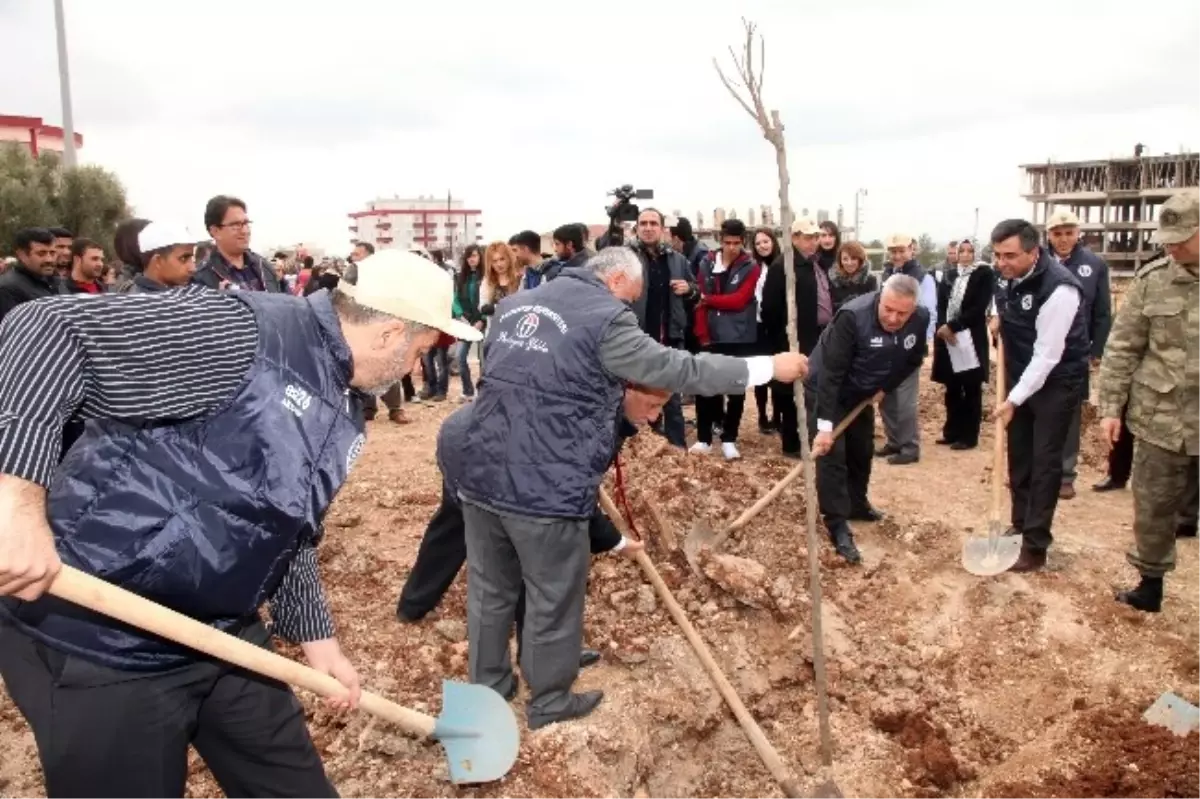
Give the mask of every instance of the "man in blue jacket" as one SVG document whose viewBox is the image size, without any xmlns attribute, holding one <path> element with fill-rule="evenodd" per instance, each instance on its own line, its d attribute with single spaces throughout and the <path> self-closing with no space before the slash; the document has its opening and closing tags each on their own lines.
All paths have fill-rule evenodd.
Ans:
<svg viewBox="0 0 1200 799">
<path fill-rule="evenodd" d="M 316 566 L 322 519 L 363 446 L 362 392 L 380 392 L 406 374 L 443 331 L 463 340 L 479 340 L 479 331 L 451 319 L 453 285 L 439 268 L 415 255 L 390 250 L 362 262 L 357 285 L 304 298 L 250 291 L 217 292 L 195 287 L 167 292 L 54 298 L 21 306 L 0 328 L 0 420 L 0 677 L 35 734 L 49 796 L 182 796 L 188 772 L 188 746 L 195 746 L 227 796 L 335 796 L 306 728 L 302 707 L 287 688 L 45 594 L 64 563 L 260 646 L 270 646 L 258 609 L 270 603 L 274 632 L 298 643 L 311 666 L 338 679 L 347 689 L 346 705 L 358 701 L 359 677 L 339 646 Z M 92 422 L 64 457 L 61 450 L 64 421 Z"/>
<path fill-rule="evenodd" d="M 1061 265 L 1074 274 L 1081 286 L 1081 311 L 1086 322 L 1090 346 L 1090 356 L 1093 363 L 1100 362 L 1112 325 L 1112 311 L 1109 267 L 1106 262 L 1081 243 L 1081 231 L 1078 217 L 1070 211 L 1063 209 L 1052 214 L 1046 223 L 1047 237 L 1053 254 Z M 1080 443 L 1082 405 L 1087 399 L 1090 392 L 1090 384 L 1086 373 L 1081 388 L 1080 402 L 1071 419 L 1064 450 L 1062 480 L 1060 499 L 1073 499 L 1076 495 L 1074 484 L 1077 477 L 1077 465 Z"/>
</svg>

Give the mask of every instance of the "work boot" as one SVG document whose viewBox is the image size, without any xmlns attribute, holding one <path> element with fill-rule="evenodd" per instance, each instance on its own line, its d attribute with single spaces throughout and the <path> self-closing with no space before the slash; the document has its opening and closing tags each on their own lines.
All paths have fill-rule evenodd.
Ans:
<svg viewBox="0 0 1200 799">
<path fill-rule="evenodd" d="M 1022 573 L 1039 571 L 1045 566 L 1047 555 L 1046 549 L 1035 549 L 1023 544 L 1018 560 L 1008 571 Z"/>
<path fill-rule="evenodd" d="M 889 457 L 897 454 L 901 451 L 899 448 L 889 444 L 888 444 L 875 450 L 874 457 L 882 458 Z"/>
<path fill-rule="evenodd" d="M 398 425 L 405 425 L 410 423 L 410 421 L 407 417 L 403 409 L 396 409 L 389 412 L 389 417 L 390 421 Z"/>
<path fill-rule="evenodd" d="M 1151 613 L 1157 613 L 1161 611 L 1163 592 L 1163 581 L 1161 577 L 1155 578 L 1143 576 L 1138 586 L 1132 590 L 1118 592 L 1115 597 L 1117 601 L 1128 605 L 1140 611 Z"/>
<path fill-rule="evenodd" d="M 581 652 L 579 663 L 581 669 L 592 666 L 599 662 L 601 658 L 601 653 L 595 649 L 584 648 Z"/>
<path fill-rule="evenodd" d="M 1070 500 L 1076 498 L 1076 491 L 1072 482 L 1063 482 L 1060 487 L 1059 498 L 1065 500 Z"/>
<path fill-rule="evenodd" d="M 899 466 L 913 464 L 919 462 L 919 455 L 912 453 L 905 453 L 899 452 L 887 458 L 887 462 L 891 465 Z"/>
<path fill-rule="evenodd" d="M 861 562 L 861 556 L 855 544 L 851 528 L 846 522 L 838 522 L 830 530 L 830 537 L 837 553 L 850 564 L 857 564 Z"/>
<path fill-rule="evenodd" d="M 1175 535 L 1177 539 L 1180 538 L 1197 538 L 1197 523 L 1180 523 L 1177 527 Z"/>
<path fill-rule="evenodd" d="M 886 516 L 883 512 L 867 503 L 867 505 L 858 509 L 852 510 L 848 518 L 851 520 L 873 523 L 883 520 Z"/>
<path fill-rule="evenodd" d="M 528 723 L 528 730 L 536 730 L 549 725 L 584 717 L 588 715 L 597 707 L 604 697 L 603 691 L 595 690 L 571 695 L 568 707 L 559 713 L 547 716 L 530 717 Z"/>
<path fill-rule="evenodd" d="M 1104 479 L 1092 486 L 1092 490 L 1098 492 L 1105 492 L 1125 489 L 1126 485 L 1125 481 L 1118 481 L 1107 475 Z"/>
</svg>

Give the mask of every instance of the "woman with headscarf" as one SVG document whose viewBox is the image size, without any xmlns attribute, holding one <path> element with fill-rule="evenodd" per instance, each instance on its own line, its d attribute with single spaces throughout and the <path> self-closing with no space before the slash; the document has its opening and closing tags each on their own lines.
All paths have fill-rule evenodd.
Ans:
<svg viewBox="0 0 1200 799">
<path fill-rule="evenodd" d="M 758 355 L 773 355 L 772 342 L 762 322 L 762 300 L 763 290 L 769 269 L 781 263 L 782 255 L 778 240 L 773 231 L 767 227 L 760 227 L 754 231 L 753 246 L 753 254 L 760 267 L 760 271 L 755 293 L 758 305 L 758 341 Z M 769 391 L 769 384 L 755 386 L 754 392 L 758 413 L 758 425 L 760 433 L 764 435 L 773 435 L 779 431 L 779 407 L 773 407 L 771 415 L 766 414 Z"/>
<path fill-rule="evenodd" d="M 866 251 L 860 243 L 853 241 L 842 244 L 839 248 L 835 265 L 829 272 L 831 300 L 835 311 L 848 301 L 858 296 L 878 290 L 876 277 L 870 274 L 869 263 Z"/>
<path fill-rule="evenodd" d="M 944 385 L 946 417 L 942 437 L 935 442 L 955 450 L 968 450 L 977 446 L 982 418 L 982 388 L 989 375 L 989 351 L 987 315 L 994 288 L 994 276 L 990 267 L 975 260 L 975 245 L 968 239 L 959 244 L 957 271 L 948 274 L 939 286 L 938 319 L 931 379 Z M 958 346 L 958 338 L 968 331 L 979 363 L 976 368 L 955 372 L 950 359 L 949 346 Z"/>
<path fill-rule="evenodd" d="M 816 261 L 828 274 L 836 265 L 841 242 L 840 231 L 836 223 L 827 219 L 819 224 L 820 232 Z"/>
<path fill-rule="evenodd" d="M 187 286 L 196 270 L 194 254 L 199 237 L 189 234 L 185 229 L 134 217 L 119 224 L 114 235 L 114 252 L 133 275 L 118 287 L 118 291 L 131 293 L 152 292 Z"/>
</svg>

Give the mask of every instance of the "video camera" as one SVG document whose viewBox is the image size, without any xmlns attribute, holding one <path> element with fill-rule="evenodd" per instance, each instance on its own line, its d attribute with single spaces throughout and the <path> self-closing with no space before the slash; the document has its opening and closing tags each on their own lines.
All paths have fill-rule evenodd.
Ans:
<svg viewBox="0 0 1200 799">
<path fill-rule="evenodd" d="M 625 184 L 609 192 L 608 195 L 616 198 L 612 205 L 605 208 L 610 220 L 608 230 L 597 243 L 597 250 L 615 244 L 622 244 L 624 236 L 621 225 L 626 222 L 636 222 L 640 211 L 639 207 L 631 201 L 637 199 L 653 199 L 654 193 L 651 189 L 639 189 L 635 190 L 631 184 Z"/>
</svg>

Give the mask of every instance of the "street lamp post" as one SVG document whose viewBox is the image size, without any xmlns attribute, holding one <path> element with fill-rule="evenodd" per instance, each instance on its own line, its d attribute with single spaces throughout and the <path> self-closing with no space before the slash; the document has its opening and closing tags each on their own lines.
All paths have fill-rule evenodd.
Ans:
<svg viewBox="0 0 1200 799">
<path fill-rule="evenodd" d="M 54 0 L 56 31 L 62 112 L 64 145 L 64 160 L 67 168 L 74 168 L 77 164 L 69 73 L 63 5 L 63 0 Z"/>
</svg>

